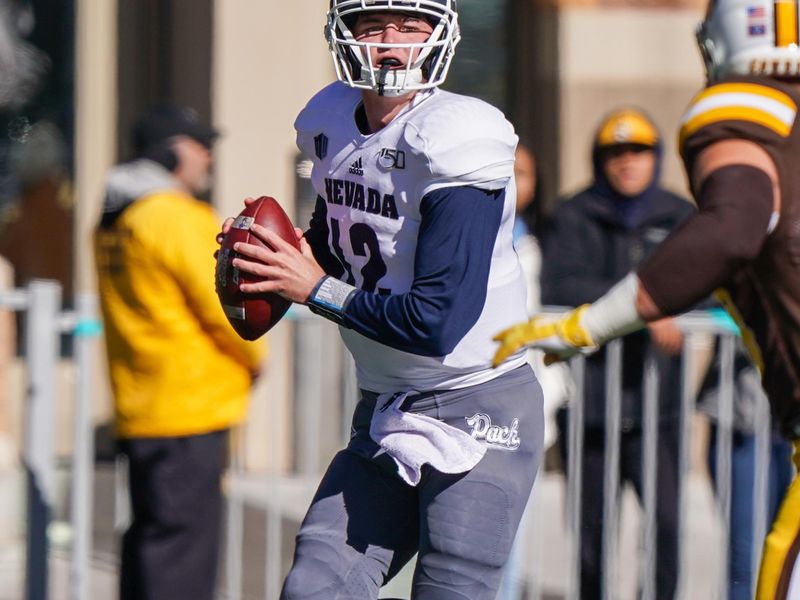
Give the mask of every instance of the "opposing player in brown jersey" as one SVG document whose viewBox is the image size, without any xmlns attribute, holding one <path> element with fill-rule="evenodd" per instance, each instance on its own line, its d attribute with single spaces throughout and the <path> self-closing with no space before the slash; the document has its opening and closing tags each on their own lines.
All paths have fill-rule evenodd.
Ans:
<svg viewBox="0 0 800 600">
<path fill-rule="evenodd" d="M 555 318 L 535 317 L 498 334 L 497 362 L 525 345 L 542 348 L 554 359 L 571 356 L 642 327 L 644 323 L 684 311 L 716 289 L 742 327 L 743 337 L 760 369 L 776 421 L 795 446 L 795 462 L 800 471 L 800 205 L 800 129 L 797 116 L 800 97 L 799 0 L 712 0 L 697 36 L 707 66 L 708 84 L 692 101 L 681 123 L 679 147 L 699 211 L 671 236 L 649 260 L 594 304 L 583 306 Z M 764 547 L 757 594 L 758 600 L 800 598 L 800 479 L 793 481 Z"/>
</svg>

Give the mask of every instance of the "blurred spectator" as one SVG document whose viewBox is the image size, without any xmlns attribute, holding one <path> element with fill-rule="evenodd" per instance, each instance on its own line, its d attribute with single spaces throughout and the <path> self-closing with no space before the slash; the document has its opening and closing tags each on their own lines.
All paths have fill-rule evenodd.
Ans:
<svg viewBox="0 0 800 600">
<path fill-rule="evenodd" d="M 514 246 L 518 254 L 527 284 L 527 308 L 529 313 L 533 314 L 541 310 L 541 298 L 540 281 L 542 257 L 539 239 L 539 232 L 542 228 L 544 218 L 541 188 L 541 179 L 535 157 L 529 146 L 521 143 L 517 148 L 515 156 L 515 175 L 517 195 L 516 206 L 516 216 L 513 229 Z M 566 402 L 570 389 L 570 381 L 568 367 L 563 362 L 545 368 L 542 351 L 533 349 L 528 351 L 528 358 L 543 389 L 545 425 L 544 442 L 545 450 L 555 442 L 557 434 L 554 417 L 557 408 Z"/>
<path fill-rule="evenodd" d="M 222 511 L 221 476 L 226 463 L 228 430 L 245 418 L 251 385 L 259 370 L 263 354 L 258 345 L 241 340 L 226 320 L 214 290 L 215 236 L 221 226 L 210 205 L 193 197 L 209 190 L 213 143 L 218 133 L 199 122 L 191 109 L 164 104 L 143 115 L 134 127 L 133 140 L 138 159 L 111 169 L 108 177 L 102 217 L 96 231 L 95 250 L 119 445 L 128 462 L 133 521 L 122 539 L 120 586 L 121 600 L 211 600 L 214 595 Z"/>
<path fill-rule="evenodd" d="M 662 156 L 660 136 L 652 121 L 638 109 L 622 109 L 612 113 L 603 120 L 594 139 L 593 152 L 594 180 L 590 186 L 559 206 L 545 239 L 542 281 L 542 302 L 549 305 L 576 306 L 596 300 L 646 258 L 667 235 L 693 212 L 690 203 L 658 186 Z M 658 600 L 674 598 L 678 574 L 678 481 L 680 393 L 679 376 L 682 335 L 671 319 L 665 319 L 624 338 L 622 380 L 620 483 L 630 482 L 641 499 L 644 481 L 641 465 L 643 449 L 642 386 L 645 358 L 652 350 L 660 370 L 657 493 L 656 511 L 657 533 L 656 583 Z M 618 490 L 604 490 L 605 388 L 606 350 L 602 349 L 587 358 L 584 387 L 585 424 L 583 454 L 583 494 L 581 500 L 581 599 L 602 598 L 603 501 Z M 565 446 L 566 419 L 562 419 L 562 453 Z"/>
<path fill-rule="evenodd" d="M 768 400 L 762 388 L 758 371 L 749 358 L 743 345 L 739 343 L 734 360 L 734 373 L 730 495 L 730 514 L 728 536 L 728 600 L 750 600 L 753 596 L 755 579 L 754 566 L 754 552 L 760 551 L 763 539 L 755 540 L 755 520 L 758 516 L 753 495 L 761 492 L 756 480 L 757 458 L 757 433 L 759 424 L 770 414 Z M 779 432 L 776 423 L 772 421 L 767 450 L 768 455 L 766 520 L 768 524 L 773 522 L 793 477 L 792 446 Z M 708 415 L 710 422 L 710 433 L 708 453 L 708 465 L 716 488 L 719 484 L 716 458 L 720 425 L 720 371 L 716 359 L 705 376 L 698 400 L 698 410 Z"/>
</svg>

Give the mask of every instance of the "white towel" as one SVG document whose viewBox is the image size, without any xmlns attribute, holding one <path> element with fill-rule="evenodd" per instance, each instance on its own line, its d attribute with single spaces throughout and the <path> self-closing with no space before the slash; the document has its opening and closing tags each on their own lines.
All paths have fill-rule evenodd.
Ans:
<svg viewBox="0 0 800 600">
<path fill-rule="evenodd" d="M 407 396 L 413 392 L 395 394 L 383 394 L 378 397 L 370 425 L 370 436 L 396 463 L 399 476 L 410 485 L 415 486 L 420 482 L 422 465 L 428 463 L 440 472 L 454 474 L 468 471 L 476 466 L 486 452 L 485 446 L 464 431 L 429 416 L 402 411 L 400 407 Z"/>
</svg>

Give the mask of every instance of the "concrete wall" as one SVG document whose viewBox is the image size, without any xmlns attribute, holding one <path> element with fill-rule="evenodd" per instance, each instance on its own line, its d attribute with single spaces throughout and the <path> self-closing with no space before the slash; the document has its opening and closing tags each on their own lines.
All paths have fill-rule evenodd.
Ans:
<svg viewBox="0 0 800 600">
<path fill-rule="evenodd" d="M 620 105 L 637 105 L 649 112 L 661 130 L 665 148 L 663 180 L 667 186 L 681 192 L 687 191 L 676 148 L 677 124 L 687 104 L 705 81 L 701 58 L 694 42 L 694 27 L 702 17 L 702 12 L 696 9 L 646 8 L 604 8 L 576 6 L 562 9 L 559 21 L 560 84 L 561 88 L 560 136 L 561 142 L 559 187 L 564 192 L 573 192 L 591 179 L 590 151 L 592 134 L 605 113 Z"/>
<path fill-rule="evenodd" d="M 292 216 L 294 208 L 294 164 L 296 153 L 293 129 L 294 118 L 313 93 L 334 78 L 332 64 L 323 35 L 327 0 L 276 0 L 237 2 L 220 0 L 216 2 L 212 101 L 214 123 L 225 134 L 218 146 L 215 182 L 215 202 L 222 215 L 234 215 L 240 211 L 244 197 L 266 195 L 274 196 Z M 271 353 L 268 370 L 255 389 L 244 444 L 247 467 L 286 466 L 291 462 L 290 422 L 292 325 L 284 320 L 267 335 Z"/>
</svg>

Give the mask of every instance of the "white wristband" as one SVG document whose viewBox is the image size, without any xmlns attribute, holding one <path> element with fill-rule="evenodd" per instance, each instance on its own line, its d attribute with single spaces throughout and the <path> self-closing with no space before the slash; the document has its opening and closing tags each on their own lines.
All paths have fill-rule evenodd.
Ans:
<svg viewBox="0 0 800 600">
<path fill-rule="evenodd" d="M 641 329 L 645 324 L 636 310 L 636 302 L 639 286 L 639 280 L 637 275 L 631 272 L 603 296 L 591 305 L 585 312 L 581 320 L 581 324 L 595 343 L 601 345 L 612 339 L 620 337 Z"/>
<path fill-rule="evenodd" d="M 330 276 L 323 276 L 316 285 L 307 301 L 307 305 L 311 311 L 339 324 L 343 324 L 343 316 L 346 306 L 353 294 L 357 291 L 355 287 Z"/>
</svg>

